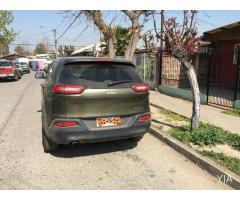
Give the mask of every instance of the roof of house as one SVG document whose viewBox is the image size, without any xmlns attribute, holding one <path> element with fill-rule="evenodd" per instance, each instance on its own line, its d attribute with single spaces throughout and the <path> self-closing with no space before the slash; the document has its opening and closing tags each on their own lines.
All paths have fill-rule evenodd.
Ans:
<svg viewBox="0 0 240 200">
<path fill-rule="evenodd" d="M 77 55 L 83 52 L 95 52 L 93 51 L 97 52 L 101 52 L 103 48 L 103 46 L 102 48 L 103 43 L 98 42 L 100 43 L 91 44 L 80 48 L 75 50 L 72 54 L 73 55 Z"/>
<path fill-rule="evenodd" d="M 240 21 L 233 23 L 223 26 L 204 32 L 202 37 L 201 38 L 202 40 L 207 41 L 212 41 L 227 40 L 236 39 L 240 39 Z"/>
<path fill-rule="evenodd" d="M 14 54 L 5 55 L 7 56 L 2 56 L 0 59 L 2 59 L 13 60 L 17 58 L 22 58 L 20 57 L 25 58 L 27 57 L 19 54 L 13 53 Z"/>
</svg>

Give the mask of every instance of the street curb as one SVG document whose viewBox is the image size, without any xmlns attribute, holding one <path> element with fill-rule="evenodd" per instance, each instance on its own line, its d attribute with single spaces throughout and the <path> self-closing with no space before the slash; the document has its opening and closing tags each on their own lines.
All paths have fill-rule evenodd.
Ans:
<svg viewBox="0 0 240 200">
<path fill-rule="evenodd" d="M 240 188 L 240 177 L 233 173 L 227 169 L 217 164 L 213 161 L 205 157 L 204 157 L 189 147 L 172 137 L 162 132 L 157 128 L 151 126 L 149 132 L 157 138 L 161 140 L 178 152 L 183 155 L 188 159 L 190 160 L 203 169 L 207 171 L 212 175 L 219 180 L 220 176 L 222 182 L 234 188 L 239 190 Z"/>
</svg>

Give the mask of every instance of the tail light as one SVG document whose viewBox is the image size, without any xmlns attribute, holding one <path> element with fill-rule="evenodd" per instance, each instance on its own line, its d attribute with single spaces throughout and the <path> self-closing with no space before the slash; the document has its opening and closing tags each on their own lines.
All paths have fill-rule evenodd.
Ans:
<svg viewBox="0 0 240 200">
<path fill-rule="evenodd" d="M 132 87 L 132 89 L 136 92 L 148 92 L 149 90 L 148 84 L 144 84 L 146 83 L 142 84 L 134 84 Z"/>
<path fill-rule="evenodd" d="M 14 68 L 12 66 L 8 66 L 3 68 L 5 69 L 3 70 L 8 70 L 8 73 L 13 73 L 14 72 Z"/>
<path fill-rule="evenodd" d="M 7 69 L 14 69 L 10 66 L 6 67 L 3 68 Z"/>
<path fill-rule="evenodd" d="M 80 85 L 74 85 L 62 84 L 58 84 L 54 86 L 52 90 L 53 93 L 60 94 L 80 94 L 84 91 L 84 87 Z"/>
<path fill-rule="evenodd" d="M 150 121 L 151 119 L 151 115 L 149 114 L 145 114 L 147 115 L 143 115 L 138 117 L 138 121 Z"/>
<path fill-rule="evenodd" d="M 60 122 L 56 122 L 54 125 L 58 127 L 71 127 L 79 125 L 74 121 L 58 121 Z"/>
</svg>

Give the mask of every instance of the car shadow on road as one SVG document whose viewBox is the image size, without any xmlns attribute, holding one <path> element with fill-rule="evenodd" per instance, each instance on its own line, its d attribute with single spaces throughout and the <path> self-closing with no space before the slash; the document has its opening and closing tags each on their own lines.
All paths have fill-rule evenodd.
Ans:
<svg viewBox="0 0 240 200">
<path fill-rule="evenodd" d="M 51 154 L 56 157 L 70 158 L 77 157 L 81 157 L 85 156 L 102 154 L 115 152 L 119 151 L 123 151 L 127 150 L 132 149 L 137 146 L 138 142 L 130 140 L 118 140 L 120 141 L 102 142 L 98 143 L 82 144 L 77 144 L 73 146 L 72 145 L 62 146 L 61 146 L 59 150 L 55 152 L 52 152 Z"/>
<path fill-rule="evenodd" d="M 15 80 L 11 79 L 4 79 L 6 80 L 0 79 L 0 83 L 4 83 L 15 82 Z"/>
</svg>

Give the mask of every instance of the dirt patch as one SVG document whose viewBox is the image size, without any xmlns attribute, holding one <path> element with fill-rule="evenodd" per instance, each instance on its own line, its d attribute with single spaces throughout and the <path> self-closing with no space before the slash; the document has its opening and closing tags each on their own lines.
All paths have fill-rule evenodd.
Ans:
<svg viewBox="0 0 240 200">
<path fill-rule="evenodd" d="M 180 126 L 188 124 L 188 122 L 184 120 L 176 120 L 174 116 L 174 114 L 170 115 L 165 112 L 162 110 L 158 108 L 151 106 L 150 107 L 151 111 L 152 123 L 154 126 L 165 132 L 168 132 L 168 130 L 175 126 Z"/>
<path fill-rule="evenodd" d="M 190 145 L 194 150 L 199 151 L 212 151 L 216 153 L 222 153 L 228 156 L 234 157 L 240 159 L 240 152 L 237 150 L 236 150 L 225 144 L 223 145 L 217 145 L 213 147 L 205 146 L 201 147 L 196 145 L 190 144 Z"/>
</svg>

